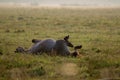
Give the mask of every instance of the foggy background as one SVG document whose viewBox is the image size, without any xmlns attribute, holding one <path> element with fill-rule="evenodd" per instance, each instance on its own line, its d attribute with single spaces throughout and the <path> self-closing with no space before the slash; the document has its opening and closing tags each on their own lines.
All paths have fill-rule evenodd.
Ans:
<svg viewBox="0 0 120 80">
<path fill-rule="evenodd" d="M 106 7 L 113 6 L 120 6 L 120 0 L 0 0 L 0 4 L 1 2 L 0 6 L 2 4 L 8 4 L 21 5 L 25 5 L 38 6 L 45 5 L 48 6 L 46 5 L 53 6 L 108 6 Z"/>
</svg>

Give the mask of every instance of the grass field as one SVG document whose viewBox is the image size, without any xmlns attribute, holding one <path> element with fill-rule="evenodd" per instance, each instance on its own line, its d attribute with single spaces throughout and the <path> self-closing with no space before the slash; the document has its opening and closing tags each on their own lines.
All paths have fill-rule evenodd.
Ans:
<svg viewBox="0 0 120 80">
<path fill-rule="evenodd" d="M 120 79 L 120 8 L 114 9 L 62 9 L 36 8 L 32 9 L 28 8 L 0 8 L 0 54 L 1 52 L 0 59 L 0 80 L 85 80 L 114 79 Z M 54 56 L 52 57 L 45 54 L 43 55 L 38 55 L 24 54 L 14 53 L 15 49 L 19 46 L 21 46 L 27 49 L 32 45 L 31 41 L 33 38 L 38 39 L 44 39 L 48 38 L 61 39 L 66 35 L 70 35 L 70 41 L 75 45 L 83 44 L 83 48 L 79 51 L 81 55 L 81 56 L 77 58 L 67 57 Z M 73 51 L 72 47 L 71 49 L 70 47 L 71 52 Z"/>
</svg>

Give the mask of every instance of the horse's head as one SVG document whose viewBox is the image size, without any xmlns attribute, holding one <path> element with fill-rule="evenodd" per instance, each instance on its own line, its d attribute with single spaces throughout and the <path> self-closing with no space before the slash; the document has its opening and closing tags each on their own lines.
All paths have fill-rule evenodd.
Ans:
<svg viewBox="0 0 120 80">
<path fill-rule="evenodd" d="M 15 49 L 17 50 L 13 52 L 17 53 L 21 53 L 25 52 L 25 51 L 23 47 L 19 47 Z"/>
<path fill-rule="evenodd" d="M 69 35 L 64 37 L 65 43 L 68 45 L 66 46 L 73 47 L 73 44 L 70 42 L 69 42 L 68 38 L 69 40 Z"/>
</svg>

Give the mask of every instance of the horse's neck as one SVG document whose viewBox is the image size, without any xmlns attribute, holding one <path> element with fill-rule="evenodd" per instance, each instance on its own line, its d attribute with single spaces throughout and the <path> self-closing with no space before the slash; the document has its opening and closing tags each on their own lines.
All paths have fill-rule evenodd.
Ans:
<svg viewBox="0 0 120 80">
<path fill-rule="evenodd" d="M 58 52 L 63 53 L 69 53 L 70 52 L 67 45 L 66 45 L 64 40 L 58 40 L 57 39 L 55 48 L 57 48 Z"/>
</svg>

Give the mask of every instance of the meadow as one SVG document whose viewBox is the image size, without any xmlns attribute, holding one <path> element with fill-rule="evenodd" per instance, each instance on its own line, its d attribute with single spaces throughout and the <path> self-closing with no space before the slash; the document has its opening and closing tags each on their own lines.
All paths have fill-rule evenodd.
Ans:
<svg viewBox="0 0 120 80">
<path fill-rule="evenodd" d="M 0 8 L 0 80 L 93 80 L 112 79 L 112 80 L 116 79 L 120 79 L 120 10 L 119 8 L 103 9 L 71 9 L 63 8 L 59 9 L 55 8 L 51 9 L 52 8 Z M 80 56 L 76 58 L 68 56 L 69 57 L 55 56 L 49 56 L 45 54 L 41 55 L 23 54 L 14 52 L 17 47 L 20 46 L 25 47 L 23 48 L 28 49 L 33 45 L 31 41 L 33 39 L 47 39 L 45 38 L 62 39 L 65 35 L 70 35 L 70 42 L 74 44 L 75 45 L 81 45 L 83 46 L 81 50 L 79 50 L 81 56 Z M 71 52 L 74 51 L 71 47 L 70 49 Z"/>
</svg>

